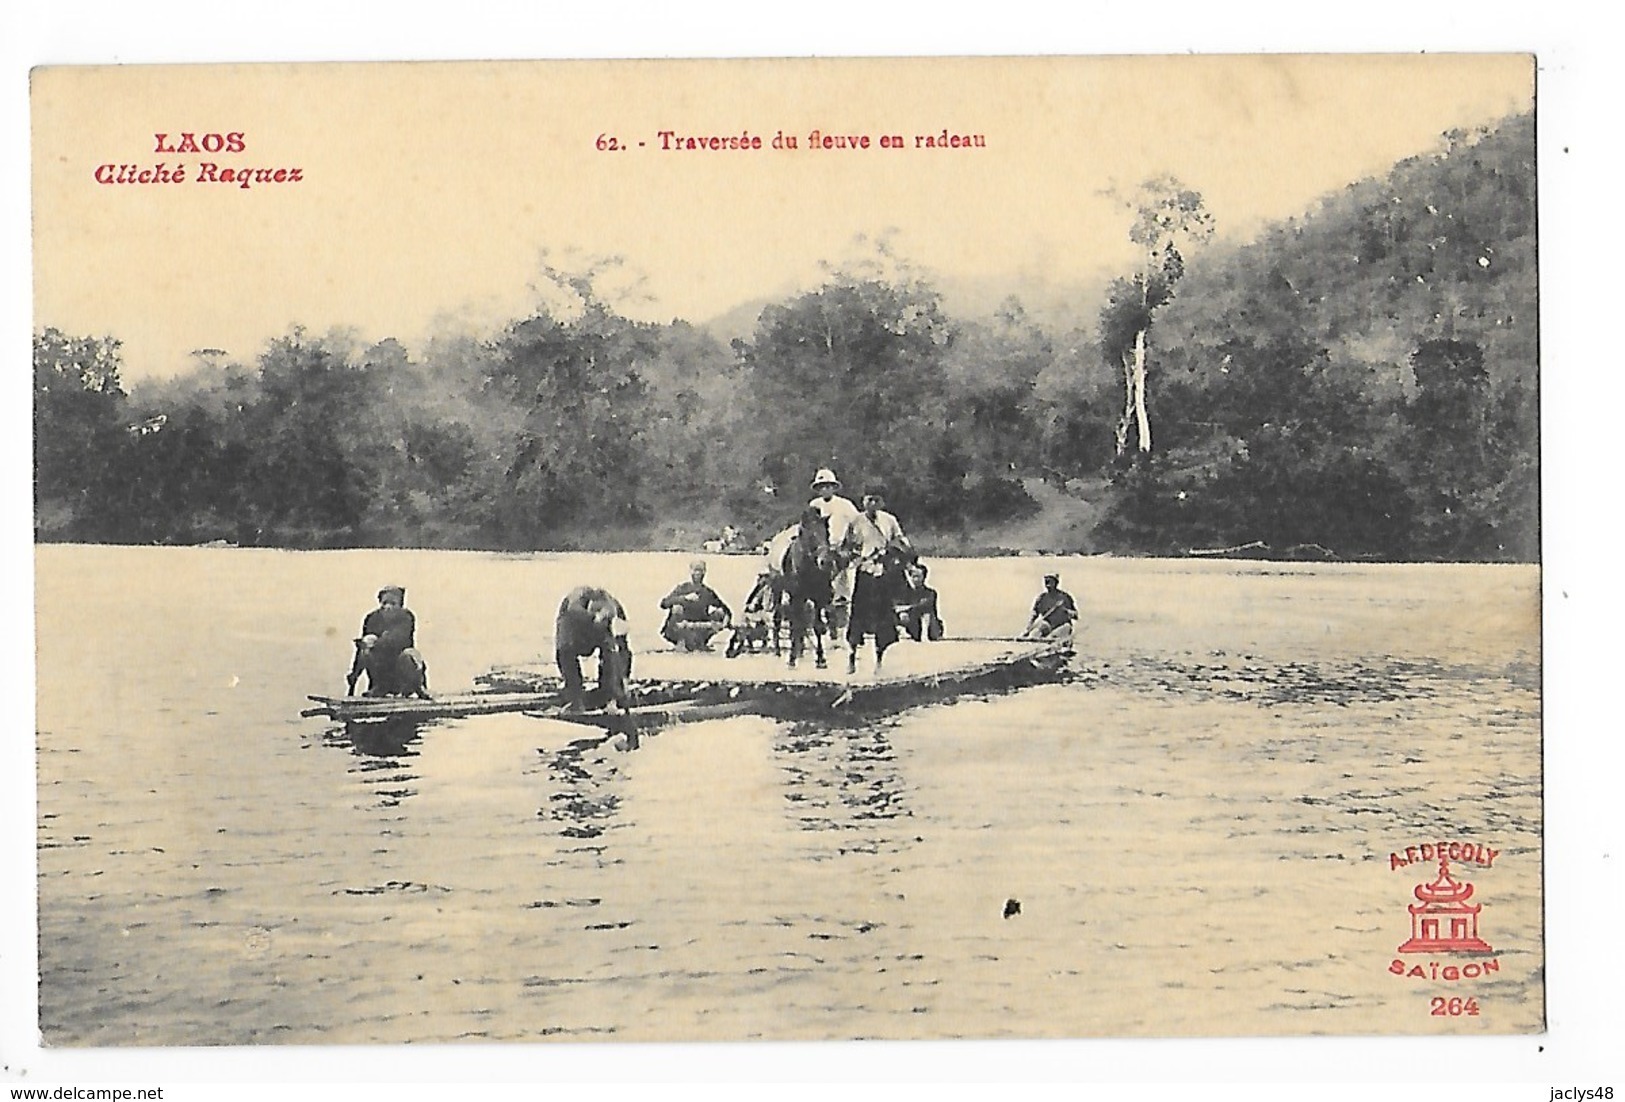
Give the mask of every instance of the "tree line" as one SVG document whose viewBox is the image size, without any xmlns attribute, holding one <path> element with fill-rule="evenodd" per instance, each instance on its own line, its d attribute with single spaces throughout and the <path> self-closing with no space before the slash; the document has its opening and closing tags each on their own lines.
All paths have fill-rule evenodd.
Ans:
<svg viewBox="0 0 1625 1102">
<path fill-rule="evenodd" d="M 881 243 L 864 264 L 830 270 L 821 286 L 763 307 L 751 332 L 730 342 L 685 321 L 635 321 L 600 294 L 602 270 L 544 270 L 550 302 L 492 335 L 446 334 L 417 347 L 291 329 L 245 363 L 205 350 L 177 377 L 124 387 L 117 339 L 44 330 L 34 337 L 37 539 L 104 542 L 232 543 L 298 547 L 409 546 L 526 550 L 691 546 L 729 524 L 758 539 L 789 521 L 818 466 L 883 484 L 891 506 L 926 543 L 997 545 L 997 532 L 1036 511 L 1034 479 L 1092 503 L 1099 519 L 1080 550 L 1167 553 L 1249 544 L 1350 557 L 1530 560 L 1538 554 L 1533 127 L 1519 115 L 1347 189 L 1244 246 L 1205 245 L 1214 223 L 1198 192 L 1171 178 L 1152 180 L 1131 199 L 1124 226 L 1144 261 L 1070 318 L 1034 319 L 1012 298 L 989 316 L 952 315 L 929 278 Z"/>
</svg>

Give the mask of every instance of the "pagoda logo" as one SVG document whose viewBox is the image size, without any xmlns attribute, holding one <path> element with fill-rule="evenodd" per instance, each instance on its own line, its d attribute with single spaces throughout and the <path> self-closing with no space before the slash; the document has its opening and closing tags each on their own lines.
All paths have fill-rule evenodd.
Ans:
<svg viewBox="0 0 1625 1102">
<path fill-rule="evenodd" d="M 1432 880 L 1417 885 L 1413 892 L 1419 902 L 1408 906 L 1412 925 L 1412 936 L 1397 948 L 1400 953 L 1494 952 L 1492 947 L 1479 936 L 1478 921 L 1483 904 L 1470 902 L 1475 887 L 1450 875 L 1448 857 L 1440 854 L 1438 876 Z"/>
</svg>

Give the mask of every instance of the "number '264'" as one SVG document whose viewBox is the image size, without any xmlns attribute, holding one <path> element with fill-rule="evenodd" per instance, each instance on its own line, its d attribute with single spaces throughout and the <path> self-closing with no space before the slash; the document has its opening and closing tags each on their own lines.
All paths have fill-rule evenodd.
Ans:
<svg viewBox="0 0 1625 1102">
<path fill-rule="evenodd" d="M 1467 998 L 1455 997 L 1451 998 L 1435 997 L 1430 1000 L 1430 1016 L 1478 1016 L 1480 1012 L 1479 1004 L 1475 998 Z"/>
</svg>

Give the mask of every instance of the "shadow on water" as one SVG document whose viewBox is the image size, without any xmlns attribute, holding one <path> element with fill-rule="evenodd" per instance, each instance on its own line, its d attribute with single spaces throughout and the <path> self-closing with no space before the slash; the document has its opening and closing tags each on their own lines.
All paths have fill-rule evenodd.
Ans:
<svg viewBox="0 0 1625 1102">
<path fill-rule="evenodd" d="M 348 748 L 355 755 L 373 758 L 395 758 L 417 756 L 416 744 L 421 741 L 423 728 L 429 724 L 425 721 L 404 717 L 387 717 L 379 720 L 349 721 L 329 729 L 324 735 L 324 743 L 331 746 Z"/>
</svg>

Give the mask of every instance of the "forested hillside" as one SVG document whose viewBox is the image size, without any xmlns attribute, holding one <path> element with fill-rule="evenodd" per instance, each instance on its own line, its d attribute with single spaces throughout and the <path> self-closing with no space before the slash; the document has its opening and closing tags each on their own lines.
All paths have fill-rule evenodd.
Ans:
<svg viewBox="0 0 1625 1102">
<path fill-rule="evenodd" d="M 1244 248 L 1203 256 L 1152 330 L 1159 381 L 1153 396 L 1160 451 L 1150 465 L 1120 476 L 1105 536 L 1121 547 L 1223 546 L 1261 539 L 1276 548 L 1314 543 L 1343 554 L 1430 558 L 1533 559 L 1538 551 L 1536 240 L 1533 118 L 1510 118 L 1492 134 L 1451 134 L 1442 153 L 1401 163 L 1386 179 L 1359 182 Z"/>
<path fill-rule="evenodd" d="M 1393 558 L 1531 559 L 1538 554 L 1533 119 L 1524 115 L 1486 133 L 1449 135 L 1441 152 L 1400 164 L 1385 179 L 1361 181 L 1246 246 L 1172 246 L 1147 236 L 1148 266 L 1114 283 L 1105 310 L 1082 307 L 1069 327 L 1038 324 L 1013 297 L 992 317 L 950 317 L 932 281 L 881 245 L 865 262 L 833 270 L 820 288 L 765 306 L 750 334 L 727 345 L 688 322 L 640 323 L 599 297 L 595 271 L 545 271 L 549 305 L 491 335 L 448 333 L 417 348 L 292 329 L 245 364 L 206 350 L 172 380 L 124 387 L 117 338 L 35 334 L 36 536 L 42 540 L 525 549 L 694 546 L 730 523 L 757 539 L 791 519 L 815 467 L 834 464 L 853 490 L 879 481 L 909 530 L 942 547 L 1001 546 L 999 532 L 1043 530 L 1022 479 L 1045 478 L 1047 508 L 1062 494 L 1083 495 L 1096 527 L 1060 550 L 1175 553 L 1259 542 L 1280 553 Z M 1143 378 L 1145 441 L 1119 447 L 1135 366 Z M 1224 224 L 1186 189 L 1181 209 Z"/>
</svg>

